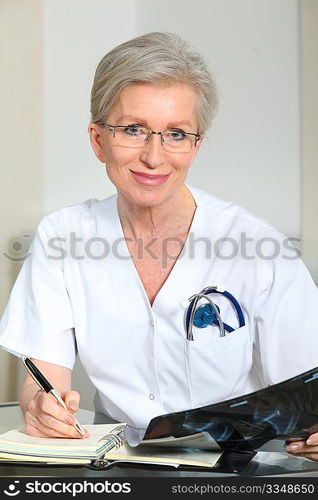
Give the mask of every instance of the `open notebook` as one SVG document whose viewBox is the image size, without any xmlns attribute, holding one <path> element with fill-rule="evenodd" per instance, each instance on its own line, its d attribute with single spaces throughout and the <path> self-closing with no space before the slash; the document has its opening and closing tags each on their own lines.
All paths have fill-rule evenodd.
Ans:
<svg viewBox="0 0 318 500">
<path fill-rule="evenodd" d="M 174 466 L 185 465 L 197 467 L 214 467 L 222 453 L 219 451 L 203 450 L 188 448 L 188 449 L 156 447 L 150 445 L 134 447 L 129 446 L 124 435 L 125 424 L 93 424 L 85 426 L 90 434 L 90 438 L 80 439 L 40 438 L 27 435 L 21 430 L 15 429 L 0 435 L 0 461 L 11 461 L 29 463 L 76 465 L 85 465 L 100 469 L 104 468 L 114 462 L 130 462 Z"/>
</svg>

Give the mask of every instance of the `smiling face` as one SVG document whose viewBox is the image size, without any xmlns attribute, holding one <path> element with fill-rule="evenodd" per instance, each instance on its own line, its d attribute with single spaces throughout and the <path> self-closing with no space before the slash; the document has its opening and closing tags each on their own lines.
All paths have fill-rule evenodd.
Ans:
<svg viewBox="0 0 318 500">
<path fill-rule="evenodd" d="M 200 147 L 201 139 L 190 152 L 184 153 L 166 152 L 161 145 L 161 136 L 153 134 L 148 142 L 143 143 L 141 148 L 122 147 L 115 144 L 112 132 L 99 125 L 93 123 L 88 127 L 92 146 L 98 159 L 106 165 L 107 174 L 119 193 L 137 205 L 148 206 L 153 206 L 161 204 L 177 192 L 184 183 L 190 166 Z M 135 84 L 125 88 L 121 93 L 119 99 L 106 119 L 106 123 L 116 126 L 139 125 L 153 131 L 165 131 L 172 128 L 192 133 L 198 133 L 198 124 L 196 108 L 197 102 L 197 96 L 194 90 L 185 85 L 160 86 L 153 84 Z"/>
</svg>

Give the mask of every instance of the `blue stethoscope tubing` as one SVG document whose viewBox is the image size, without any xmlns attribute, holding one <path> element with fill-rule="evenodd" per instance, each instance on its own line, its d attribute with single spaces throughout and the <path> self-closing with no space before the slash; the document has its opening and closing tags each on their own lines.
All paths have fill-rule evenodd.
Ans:
<svg viewBox="0 0 318 500">
<path fill-rule="evenodd" d="M 222 290 L 215 286 L 210 286 L 203 289 L 198 293 L 189 298 L 190 303 L 187 310 L 186 317 L 186 331 L 188 340 L 194 340 L 193 335 L 192 328 L 194 321 L 195 314 L 198 301 L 203 298 L 207 301 L 210 307 L 208 311 L 212 312 L 212 320 L 208 323 L 200 327 L 202 328 L 209 325 L 207 324 L 214 324 L 218 326 L 220 330 L 220 335 L 221 337 L 225 336 L 225 331 L 229 332 L 233 332 L 235 329 L 222 321 L 219 308 L 208 296 L 208 295 L 216 293 L 225 296 L 232 304 L 236 312 L 239 324 L 239 328 L 245 326 L 245 321 L 242 309 L 236 298 L 226 290 Z"/>
</svg>

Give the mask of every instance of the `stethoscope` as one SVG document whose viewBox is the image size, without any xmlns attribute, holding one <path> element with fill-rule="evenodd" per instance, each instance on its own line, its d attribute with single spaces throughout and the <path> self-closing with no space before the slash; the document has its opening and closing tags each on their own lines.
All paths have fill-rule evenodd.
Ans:
<svg viewBox="0 0 318 500">
<path fill-rule="evenodd" d="M 186 336 L 187 340 L 194 340 L 192 329 L 193 325 L 199 328 L 204 328 L 210 325 L 217 325 L 219 328 L 220 336 L 222 337 L 226 336 L 226 332 L 233 332 L 235 329 L 223 322 L 220 313 L 220 309 L 218 305 L 216 305 L 208 295 L 213 294 L 221 294 L 229 300 L 233 306 L 236 312 L 239 324 L 239 328 L 245 326 L 245 321 L 242 309 L 240 305 L 233 295 L 220 286 L 209 286 L 204 288 L 198 293 L 191 296 L 188 300 L 190 304 L 186 303 L 187 310 L 185 322 L 186 330 Z M 209 302 L 197 308 L 197 305 L 200 299 L 204 299 Z"/>
</svg>

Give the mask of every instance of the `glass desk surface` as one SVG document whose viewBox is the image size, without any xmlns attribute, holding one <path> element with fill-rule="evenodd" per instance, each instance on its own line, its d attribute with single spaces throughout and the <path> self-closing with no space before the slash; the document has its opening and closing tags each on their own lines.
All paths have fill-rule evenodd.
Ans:
<svg viewBox="0 0 318 500">
<path fill-rule="evenodd" d="M 241 477 L 258 477 L 262 476 L 273 477 L 309 477 L 318 476 L 318 462 L 314 462 L 307 459 L 290 456 L 283 449 L 284 441 L 270 441 L 260 449 L 241 474 L 226 474 L 209 470 L 205 471 L 193 469 L 187 469 L 141 464 L 117 463 L 101 471 L 93 470 L 86 467 L 76 466 L 20 465 L 13 463 L 0 464 L 0 477 L 8 476 L 66 477 L 176 477 L 222 477 L 226 476 Z M 0 434 L 23 425 L 23 415 L 17 403 L 0 404 Z M 83 425 L 94 423 L 95 413 L 88 410 L 80 409 L 77 414 L 79 420 Z M 102 423 L 102 416 L 98 413 L 98 422 Z"/>
</svg>

